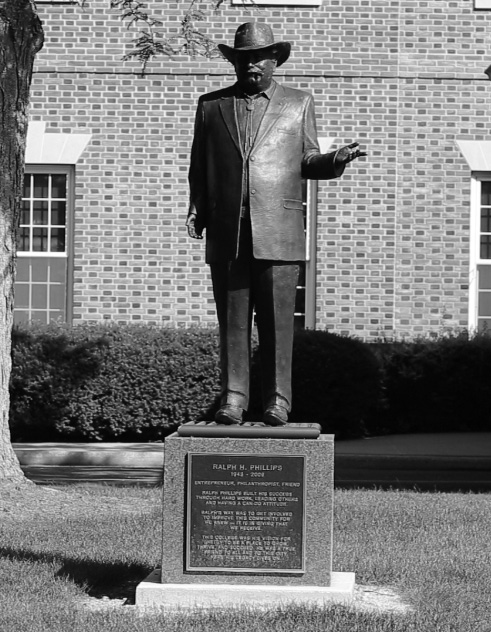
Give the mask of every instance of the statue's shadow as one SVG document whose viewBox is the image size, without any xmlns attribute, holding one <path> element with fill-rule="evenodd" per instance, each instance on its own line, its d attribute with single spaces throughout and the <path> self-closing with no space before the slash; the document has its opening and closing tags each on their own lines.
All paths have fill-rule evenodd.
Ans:
<svg viewBox="0 0 491 632">
<path fill-rule="evenodd" d="M 104 598 L 125 600 L 125 605 L 133 605 L 136 587 L 153 569 L 144 565 L 119 562 L 107 562 L 71 557 L 58 554 L 42 553 L 26 549 L 18 549 L 11 547 L 0 547 L 0 557 L 22 562 L 34 562 L 58 567 L 54 574 L 54 578 L 67 579 L 83 589 L 87 596 L 100 599 Z"/>
</svg>

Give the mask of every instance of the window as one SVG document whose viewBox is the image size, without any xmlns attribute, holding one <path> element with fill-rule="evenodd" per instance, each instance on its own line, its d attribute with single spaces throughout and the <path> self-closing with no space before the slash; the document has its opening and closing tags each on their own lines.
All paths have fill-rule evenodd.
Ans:
<svg viewBox="0 0 491 632">
<path fill-rule="evenodd" d="M 471 237 L 470 294 L 469 327 L 478 331 L 491 331 L 491 173 L 475 174 L 472 180 L 471 229 Z"/>
<path fill-rule="evenodd" d="M 72 213 L 73 196 L 72 192 L 73 180 L 71 168 L 55 167 L 26 167 L 17 246 L 18 252 L 15 288 L 14 322 L 36 322 L 46 324 L 53 320 L 71 321 L 71 313 L 68 297 L 71 293 L 70 225 Z"/>
<path fill-rule="evenodd" d="M 232 0 L 232 5 L 254 5 L 285 6 L 321 6 L 323 0 Z M 480 1 L 482 2 L 486 0 L 476 0 L 476 2 Z"/>
<path fill-rule="evenodd" d="M 301 265 L 296 297 L 295 312 L 295 327 L 301 329 L 306 328 L 311 329 L 315 329 L 315 312 L 316 306 L 315 301 L 316 289 L 315 285 L 316 279 L 316 224 L 317 202 L 317 181 L 308 180 L 304 182 L 304 209 L 306 240 L 306 261 Z"/>
</svg>

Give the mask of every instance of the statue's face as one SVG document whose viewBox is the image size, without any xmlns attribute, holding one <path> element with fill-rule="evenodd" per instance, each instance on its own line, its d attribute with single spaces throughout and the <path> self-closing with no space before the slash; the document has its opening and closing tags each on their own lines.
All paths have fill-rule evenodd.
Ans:
<svg viewBox="0 0 491 632">
<path fill-rule="evenodd" d="M 238 83 L 241 89 L 247 94 L 256 94 L 268 89 L 270 87 L 275 69 L 277 64 L 274 54 L 270 50 L 266 53 L 259 51 L 245 51 L 237 54 L 234 65 Z"/>
</svg>

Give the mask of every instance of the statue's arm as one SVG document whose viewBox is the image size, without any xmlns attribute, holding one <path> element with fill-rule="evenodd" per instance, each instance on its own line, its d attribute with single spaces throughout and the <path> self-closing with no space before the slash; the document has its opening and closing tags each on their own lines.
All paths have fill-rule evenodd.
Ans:
<svg viewBox="0 0 491 632">
<path fill-rule="evenodd" d="M 204 108 L 202 102 L 200 101 L 197 109 L 194 128 L 194 134 L 191 153 L 190 167 L 188 177 L 190 192 L 190 196 L 189 209 L 186 224 L 189 236 L 195 239 L 202 239 L 202 233 L 205 226 L 206 202 L 206 174 L 204 152 Z"/>
<path fill-rule="evenodd" d="M 368 155 L 360 150 L 357 142 L 325 154 L 321 153 L 318 145 L 314 105 L 312 97 L 310 97 L 306 105 L 304 112 L 304 151 L 302 163 L 302 177 L 315 180 L 336 178 L 342 175 L 347 164 L 356 158 Z"/>
</svg>

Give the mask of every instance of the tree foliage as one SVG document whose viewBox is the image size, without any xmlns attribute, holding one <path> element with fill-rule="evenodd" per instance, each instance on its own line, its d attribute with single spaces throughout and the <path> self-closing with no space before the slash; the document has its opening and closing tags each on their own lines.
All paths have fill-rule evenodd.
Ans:
<svg viewBox="0 0 491 632">
<path fill-rule="evenodd" d="M 25 150 L 27 134 L 27 116 L 32 73 L 35 56 L 43 44 L 44 36 L 34 0 L 0 0 L 0 226 L 0 468 L 0 481 L 22 481 L 22 472 L 12 449 L 8 424 L 11 336 L 13 317 L 13 283 L 15 271 L 15 245 L 20 205 L 21 188 L 23 179 Z M 108 10 L 117 11 L 128 28 L 138 28 L 138 35 L 133 41 L 134 48 L 122 59 L 140 61 L 143 73 L 151 60 L 160 55 L 171 57 L 178 54 L 199 55 L 210 57 L 219 55 L 215 44 L 199 26 L 204 20 L 207 13 L 199 8 L 197 0 L 190 0 L 183 12 L 178 33 L 171 36 L 166 33 L 165 26 L 166 3 L 162 1 L 161 18 L 148 14 L 145 2 L 138 0 L 108 0 Z M 218 10 L 224 0 L 208 0 L 209 10 Z M 81 6 L 90 5 L 90 0 L 74 0 Z"/>
<path fill-rule="evenodd" d="M 142 75 L 151 60 L 161 55 L 172 57 L 179 54 L 186 54 L 193 57 L 200 56 L 211 58 L 220 56 L 217 46 L 209 36 L 197 25 L 206 19 L 208 12 L 199 8 L 197 0 L 192 0 L 182 16 L 179 30 L 176 35 L 168 36 L 165 29 L 165 20 L 161 17 L 157 17 L 148 13 L 146 4 L 137 0 L 111 0 L 111 9 L 118 11 L 122 20 L 126 23 L 127 28 L 138 28 L 138 35 L 133 41 L 134 49 L 123 56 L 123 61 L 136 60 L 141 63 Z M 224 0 L 209 0 L 210 10 L 218 11 Z"/>
</svg>

